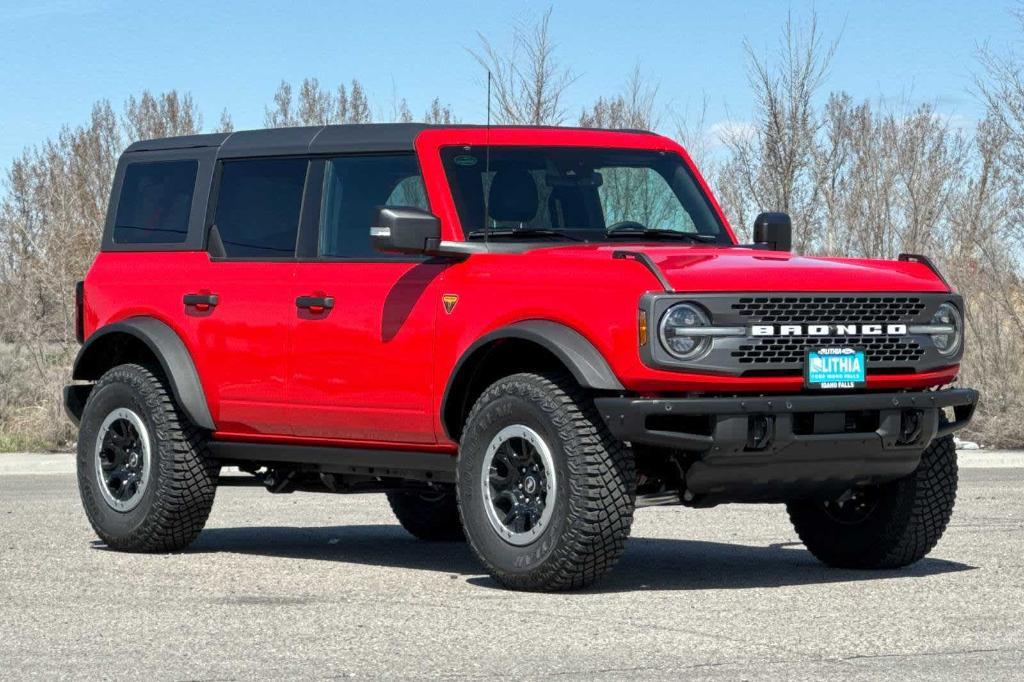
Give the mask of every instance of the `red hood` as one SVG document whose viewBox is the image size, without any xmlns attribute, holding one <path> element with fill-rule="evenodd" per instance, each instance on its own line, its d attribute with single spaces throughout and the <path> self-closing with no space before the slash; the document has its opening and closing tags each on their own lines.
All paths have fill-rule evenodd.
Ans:
<svg viewBox="0 0 1024 682">
<path fill-rule="evenodd" d="M 949 290 L 928 266 L 915 262 L 886 260 L 809 257 L 739 247 L 725 248 L 638 245 L 625 243 L 613 245 L 571 245 L 537 252 L 588 260 L 612 260 L 612 253 L 617 250 L 639 251 L 648 254 L 664 273 L 675 289 L 682 292 L 874 292 L 944 292 Z M 614 261 L 624 268 L 643 268 L 634 261 Z M 658 285 L 652 274 L 651 284 Z"/>
</svg>

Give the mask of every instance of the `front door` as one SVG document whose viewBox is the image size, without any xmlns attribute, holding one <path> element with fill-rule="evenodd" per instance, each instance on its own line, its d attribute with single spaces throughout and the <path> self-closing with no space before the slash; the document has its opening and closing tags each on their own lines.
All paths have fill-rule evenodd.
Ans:
<svg viewBox="0 0 1024 682">
<path fill-rule="evenodd" d="M 318 255 L 315 261 L 297 263 L 292 289 L 294 305 L 288 393 L 293 427 L 297 436 L 402 444 L 428 444 L 436 442 L 431 413 L 434 322 L 441 303 L 439 279 L 446 266 L 419 258 L 385 255 L 373 250 L 369 237 L 370 220 L 379 205 L 427 206 L 416 158 L 412 153 L 339 157 L 326 162 L 321 206 Z"/>
</svg>

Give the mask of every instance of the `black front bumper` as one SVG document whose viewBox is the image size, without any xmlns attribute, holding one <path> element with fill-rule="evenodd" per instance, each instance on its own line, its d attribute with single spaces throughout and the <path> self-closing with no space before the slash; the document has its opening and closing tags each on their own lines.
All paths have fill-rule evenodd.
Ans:
<svg viewBox="0 0 1024 682">
<path fill-rule="evenodd" d="M 968 388 L 920 392 L 681 398 L 662 399 L 624 398 L 598 398 L 595 402 L 611 433 L 621 441 L 695 453 L 695 460 L 685 474 L 686 489 L 693 494 L 738 499 L 785 499 L 804 489 L 811 490 L 890 480 L 910 474 L 918 465 L 921 454 L 931 441 L 963 427 L 971 420 L 978 398 L 977 392 Z M 945 408 L 953 408 L 955 419 L 943 425 L 939 413 Z"/>
</svg>

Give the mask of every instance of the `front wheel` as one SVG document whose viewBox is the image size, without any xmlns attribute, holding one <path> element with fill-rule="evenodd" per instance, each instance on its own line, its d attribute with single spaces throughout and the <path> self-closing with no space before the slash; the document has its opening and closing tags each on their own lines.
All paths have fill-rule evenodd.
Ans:
<svg viewBox="0 0 1024 682">
<path fill-rule="evenodd" d="M 471 410 L 461 441 L 457 477 L 459 509 L 467 539 L 492 576 L 507 588 L 534 590 L 558 590 L 586 586 L 611 568 L 622 552 L 631 527 L 635 497 L 635 467 L 630 453 L 609 434 L 587 395 L 567 375 L 522 373 L 503 378 L 486 389 Z"/>
<path fill-rule="evenodd" d="M 836 567 L 866 569 L 889 569 L 907 566 L 921 559 L 931 551 L 942 535 L 952 515 L 958 483 L 958 471 L 953 437 L 948 436 L 933 441 L 923 453 L 918 468 L 907 476 L 884 484 L 851 490 L 834 499 L 792 502 L 787 505 L 790 517 L 798 536 L 812 554 L 824 563 Z"/>
</svg>

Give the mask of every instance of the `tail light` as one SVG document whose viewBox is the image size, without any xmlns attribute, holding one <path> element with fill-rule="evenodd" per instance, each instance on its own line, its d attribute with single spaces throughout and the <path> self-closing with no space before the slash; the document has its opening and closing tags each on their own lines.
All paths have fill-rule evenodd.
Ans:
<svg viewBox="0 0 1024 682">
<path fill-rule="evenodd" d="M 75 286 L 75 335 L 78 342 L 83 343 L 85 338 L 84 327 L 84 281 L 78 281 Z"/>
</svg>

